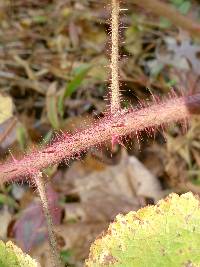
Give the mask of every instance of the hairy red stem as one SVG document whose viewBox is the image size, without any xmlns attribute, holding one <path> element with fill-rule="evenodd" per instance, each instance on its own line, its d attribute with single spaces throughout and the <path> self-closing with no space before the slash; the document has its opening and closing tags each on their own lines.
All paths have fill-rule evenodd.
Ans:
<svg viewBox="0 0 200 267">
<path fill-rule="evenodd" d="M 49 166 L 60 162 L 64 159 L 69 160 L 82 151 L 85 151 L 91 147 L 112 139 L 113 136 L 124 136 L 133 133 L 140 132 L 146 128 L 157 127 L 160 125 L 169 123 L 175 121 L 179 121 L 188 118 L 191 114 L 200 113 L 200 94 L 184 97 L 171 97 L 167 100 L 158 102 L 144 108 L 138 109 L 121 110 L 114 115 L 108 115 L 103 119 L 98 121 L 90 127 L 84 130 L 77 132 L 73 135 L 63 134 L 60 138 L 60 140 L 44 148 L 31 152 L 19 160 L 15 160 L 11 162 L 0 165 L 0 182 L 8 182 L 12 180 L 20 179 L 25 176 L 33 176 L 36 170 L 40 171 Z"/>
</svg>

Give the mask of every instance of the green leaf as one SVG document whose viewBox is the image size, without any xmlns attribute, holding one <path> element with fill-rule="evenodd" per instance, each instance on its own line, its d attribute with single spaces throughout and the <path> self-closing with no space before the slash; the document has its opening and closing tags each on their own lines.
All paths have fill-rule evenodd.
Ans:
<svg viewBox="0 0 200 267">
<path fill-rule="evenodd" d="M 160 201 L 157 205 L 145 207 L 137 212 L 131 212 L 124 216 L 118 215 L 115 222 L 110 225 L 107 233 L 95 241 L 91 248 L 89 258 L 86 262 L 86 266 L 93 267 L 144 267 L 148 266 L 159 267 L 167 267 L 171 266 L 175 267 L 188 266 L 200 266 L 200 203 L 199 198 L 190 193 L 186 193 L 181 196 L 174 194 L 169 195 L 166 199 Z"/>
<path fill-rule="evenodd" d="M 17 202 L 12 198 L 8 195 L 7 195 L 0 193 L 0 204 L 5 204 L 11 207 L 13 207 L 17 208 L 18 206 Z"/>
<path fill-rule="evenodd" d="M 47 22 L 48 20 L 49 19 L 45 16 L 39 15 L 38 16 L 34 16 L 33 18 L 33 22 L 39 24 L 43 24 Z"/>
<path fill-rule="evenodd" d="M 167 86 L 171 88 L 172 87 L 173 87 L 177 84 L 177 80 L 176 79 L 173 79 L 169 80 L 166 84 Z"/>
<path fill-rule="evenodd" d="M 54 133 L 54 132 L 51 128 L 51 130 L 47 132 L 47 133 L 44 137 L 41 143 L 43 145 L 49 144 L 48 143 L 51 139 Z"/>
<path fill-rule="evenodd" d="M 177 7 L 184 3 L 185 0 L 170 0 L 171 3 Z"/>
<path fill-rule="evenodd" d="M 186 0 L 170 0 L 171 3 L 178 9 L 181 14 L 186 15 L 189 11 L 191 7 L 191 2 Z"/>
<path fill-rule="evenodd" d="M 64 112 L 64 101 L 66 97 L 70 97 L 71 96 L 73 92 L 75 92 L 82 82 L 88 73 L 91 68 L 91 65 L 85 64 L 75 69 L 74 77 L 69 84 L 68 83 L 63 93 L 59 98 L 58 103 L 58 109 L 59 113 L 63 118 Z"/>
<path fill-rule="evenodd" d="M 28 255 L 23 253 L 21 249 L 16 246 L 10 241 L 5 244 L 4 242 L 0 241 L 0 267 L 39 267 L 40 265 Z"/>
<path fill-rule="evenodd" d="M 178 10 L 179 10 L 181 14 L 186 15 L 189 11 L 191 7 L 191 3 L 188 1 L 186 1 L 182 3 L 178 8 Z"/>
<path fill-rule="evenodd" d="M 169 20 L 163 17 L 160 17 L 160 23 L 159 24 L 161 28 L 165 29 L 169 28 L 172 24 Z"/>
<path fill-rule="evenodd" d="M 47 115 L 49 120 L 51 124 L 54 129 L 59 129 L 60 127 L 60 125 L 58 115 L 57 103 L 56 88 L 57 84 L 58 83 L 54 82 L 49 86 L 47 93 L 46 102 Z"/>
<path fill-rule="evenodd" d="M 62 258 L 63 263 L 67 264 L 69 262 L 71 255 L 72 257 L 72 252 L 69 250 L 64 250 L 60 252 L 61 260 Z"/>
<path fill-rule="evenodd" d="M 20 147 L 22 151 L 25 151 L 27 146 L 27 132 L 25 127 L 21 124 L 17 127 L 17 139 L 19 143 Z"/>
</svg>

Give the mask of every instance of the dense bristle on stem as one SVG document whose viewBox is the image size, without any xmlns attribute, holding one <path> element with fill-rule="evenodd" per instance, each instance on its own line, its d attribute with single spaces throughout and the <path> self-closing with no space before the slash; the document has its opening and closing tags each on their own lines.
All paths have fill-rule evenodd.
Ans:
<svg viewBox="0 0 200 267">
<path fill-rule="evenodd" d="M 73 135 L 69 136 L 64 134 L 60 138 L 60 140 L 44 148 L 32 152 L 20 160 L 15 160 L 11 162 L 0 165 L 0 182 L 7 182 L 11 180 L 21 179 L 25 176 L 29 177 L 34 175 L 35 170 L 42 170 L 47 167 L 60 162 L 64 159 L 68 160 L 82 151 L 85 151 L 91 147 L 112 139 L 113 136 L 124 136 L 133 133 L 137 133 L 141 131 L 152 127 L 156 128 L 160 125 L 167 124 L 174 121 L 180 121 L 189 117 L 191 114 L 196 113 L 200 114 L 200 94 L 196 94 L 196 95 L 184 97 L 176 97 L 156 103 L 141 109 L 136 109 L 122 110 L 115 115 L 106 116 L 104 119 L 97 121 L 90 127 L 84 130 L 78 131 Z"/>
<path fill-rule="evenodd" d="M 112 16 L 111 20 L 112 36 L 112 44 L 111 63 L 111 109 L 111 113 L 113 114 L 117 112 L 120 108 L 120 97 L 119 78 L 119 19 L 120 5 L 119 0 L 112 0 Z"/>
</svg>

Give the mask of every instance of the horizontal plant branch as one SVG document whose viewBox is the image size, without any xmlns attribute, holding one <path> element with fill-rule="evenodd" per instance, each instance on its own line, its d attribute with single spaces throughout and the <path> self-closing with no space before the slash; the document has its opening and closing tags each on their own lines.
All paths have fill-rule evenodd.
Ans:
<svg viewBox="0 0 200 267">
<path fill-rule="evenodd" d="M 133 133 L 137 135 L 139 132 L 145 129 L 155 129 L 160 125 L 167 124 L 171 122 L 187 119 L 192 114 L 200 114 L 200 94 L 195 94 L 197 95 L 179 97 L 170 95 L 168 99 L 162 101 L 160 100 L 155 101 L 150 105 L 143 108 L 122 110 L 114 115 L 107 115 L 104 119 L 99 120 L 87 129 L 78 131 L 74 135 L 62 134 L 58 140 L 44 148 L 36 149 L 23 157 L 22 159 L 16 160 L 0 165 L 0 179 L 1 183 L 13 180 L 20 179 L 25 176 L 29 177 L 34 176 L 36 170 L 40 171 L 47 167 L 60 162 L 65 159 L 68 160 L 75 157 L 80 153 L 88 149 L 93 146 L 96 146 L 115 137 L 122 137 Z"/>
<path fill-rule="evenodd" d="M 178 26 L 187 31 L 193 36 L 200 37 L 200 24 L 194 21 L 188 17 L 181 14 L 173 7 L 170 5 L 162 2 L 158 0 L 149 0 L 145 1 L 139 0 L 133 0 L 133 3 L 159 16 L 162 16 L 170 20 L 174 25 Z"/>
</svg>

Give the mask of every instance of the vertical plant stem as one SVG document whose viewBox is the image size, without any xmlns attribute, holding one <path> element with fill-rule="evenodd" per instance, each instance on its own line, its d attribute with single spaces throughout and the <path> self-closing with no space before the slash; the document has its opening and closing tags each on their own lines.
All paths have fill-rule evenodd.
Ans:
<svg viewBox="0 0 200 267">
<path fill-rule="evenodd" d="M 119 73 L 119 17 L 120 7 L 119 0 L 112 0 L 112 19 L 111 17 L 112 23 L 111 22 L 112 32 L 112 44 L 111 63 L 111 113 L 113 114 L 119 110 L 120 110 L 120 102 Z"/>
<path fill-rule="evenodd" d="M 52 261 L 53 267 L 61 267 L 62 265 L 59 253 L 55 234 L 53 230 L 53 222 L 52 217 L 50 211 L 47 195 L 46 191 L 46 187 L 44 182 L 43 177 L 41 172 L 38 172 L 34 177 L 42 204 L 43 208 L 43 210 L 46 220 L 48 232 L 50 247 L 51 251 Z"/>
</svg>

